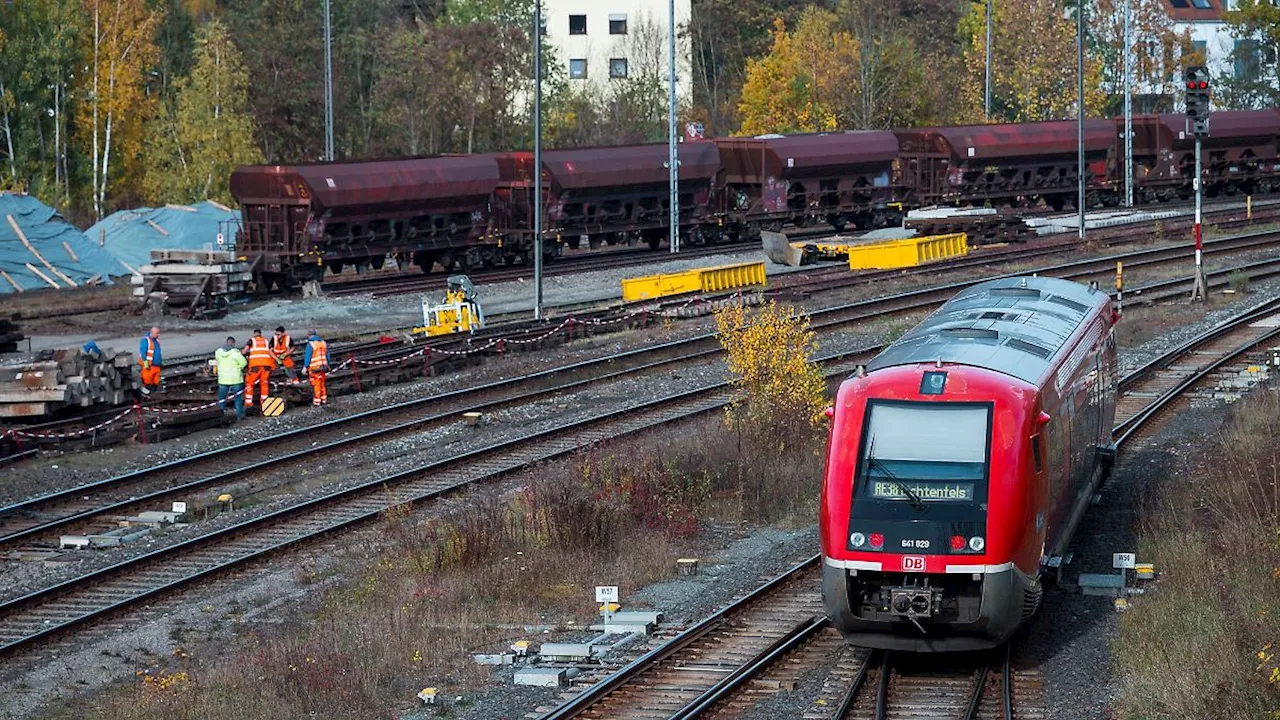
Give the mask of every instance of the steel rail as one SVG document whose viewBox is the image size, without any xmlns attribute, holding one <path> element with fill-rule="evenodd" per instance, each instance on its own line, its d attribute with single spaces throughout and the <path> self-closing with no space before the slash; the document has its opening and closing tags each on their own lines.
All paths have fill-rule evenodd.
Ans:
<svg viewBox="0 0 1280 720">
<path fill-rule="evenodd" d="M 984 663 L 977 672 L 974 684 L 963 714 L 963 720 L 976 720 L 981 701 L 985 693 L 985 686 L 989 669 L 989 663 Z"/>
<path fill-rule="evenodd" d="M 881 656 L 880 673 L 878 680 L 874 720 L 887 720 L 889 685 L 892 672 L 891 663 L 891 653 L 885 652 Z"/>
<path fill-rule="evenodd" d="M 1175 400 L 1183 396 L 1186 391 L 1237 358 L 1263 343 L 1280 337 L 1280 326 L 1250 339 L 1184 378 L 1172 388 L 1156 398 L 1142 410 L 1113 429 L 1113 438 L 1117 447 L 1122 447 L 1147 425 L 1157 414 Z M 1256 320 L 1258 316 L 1248 315 L 1239 315 L 1204 334 L 1175 357 L 1191 352 L 1195 347 L 1211 342 L 1224 334 Z M 1135 382 L 1142 378 L 1132 373 L 1123 380 Z"/>
<path fill-rule="evenodd" d="M 657 666 L 718 628 L 731 617 L 764 598 L 788 582 L 820 567 L 821 555 L 817 554 L 794 566 L 742 598 L 708 616 L 670 640 L 649 651 L 585 690 L 581 693 L 540 717 L 539 720 L 566 720 L 579 716 L 602 699 L 641 675 L 647 670 Z"/>
<path fill-rule="evenodd" d="M 867 656 L 842 697 L 835 711 L 833 720 L 845 720 L 851 711 L 858 694 L 864 685 L 872 665 L 883 655 L 883 651 L 871 651 Z"/>
<path fill-rule="evenodd" d="M 1014 707 L 1012 695 L 1012 668 L 1011 643 L 1005 643 L 1005 654 L 1002 671 L 1002 700 L 1003 720 L 1014 720 Z"/>
<path fill-rule="evenodd" d="M 772 664 L 779 658 L 793 651 L 819 632 L 829 626 L 830 620 L 824 616 L 818 616 L 801 622 L 785 635 L 732 672 L 684 707 L 670 715 L 669 720 L 686 720 L 696 717 L 736 690 L 740 688 L 762 670 Z"/>
<path fill-rule="evenodd" d="M 148 492 L 28 526 L 0 536 L 0 545 L 28 540 L 100 514 L 118 512 L 136 504 L 154 501 L 170 494 L 205 487 L 322 452 L 386 437 L 447 419 L 451 414 L 494 409 L 498 406 L 611 379 L 673 363 L 707 359 L 719 353 L 717 333 L 707 334 L 554 368 L 523 376 L 398 403 L 251 441 L 234 448 L 224 448 L 177 459 L 155 466 L 60 490 L 0 507 L 0 521 L 20 514 L 46 513 L 51 505 L 81 502 L 86 492 L 99 492 L 170 476 L 174 471 L 203 463 L 217 463 L 267 449 L 274 453 L 266 459 L 246 463 L 240 462 L 196 480 Z M 810 313 L 814 330 L 827 330 L 888 312 L 900 312 L 932 306 L 959 290 L 991 277 L 867 299 Z M 487 403 L 475 403 L 423 418 L 416 418 L 378 430 L 352 435 L 362 424 L 454 401 L 464 401 L 476 394 L 505 391 L 597 368 L 607 368 L 670 352 L 685 353 L 622 370 L 611 370 L 593 379 L 570 382 Z M 1113 262 L 1116 257 L 1130 258 L 1131 266 L 1168 261 L 1191 252 L 1183 248 L 1162 247 L 1038 268 L 1041 275 L 1074 268 L 1063 275 L 1073 278 Z M 1231 244 L 1239 238 L 1225 238 L 1205 245 L 1207 252 L 1236 250 Z M 1177 285 L 1187 281 L 1178 279 L 1132 289 L 1131 293 Z M 330 442 L 315 446 L 317 433 L 342 433 Z M 304 449 L 281 453 L 278 446 L 291 442 L 304 442 Z M 1234 268 L 1217 272 L 1218 276 L 1239 270 Z M 1280 274 L 1280 261 L 1274 261 Z M 1011 277 L 1022 273 L 996 276 Z"/>
</svg>

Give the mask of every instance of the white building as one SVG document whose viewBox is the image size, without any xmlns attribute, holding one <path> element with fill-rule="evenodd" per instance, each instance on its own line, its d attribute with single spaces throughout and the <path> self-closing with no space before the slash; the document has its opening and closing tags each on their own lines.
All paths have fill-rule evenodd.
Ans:
<svg viewBox="0 0 1280 720">
<path fill-rule="evenodd" d="M 1224 13 L 1236 8 L 1239 0 L 1162 0 L 1179 34 L 1188 31 L 1194 49 L 1204 54 L 1207 67 L 1213 77 L 1230 76 L 1239 79 L 1252 72 L 1256 72 L 1256 63 L 1260 60 L 1256 54 L 1246 52 L 1233 57 L 1238 42 L 1231 34 L 1223 18 Z"/>
<path fill-rule="evenodd" d="M 608 91 L 608 82 L 637 75 L 660 76 L 665 91 L 668 77 L 669 0 L 542 0 L 547 45 L 555 48 L 555 55 L 570 83 L 596 83 L 601 90 Z M 692 52 L 689 38 L 680 36 L 691 18 L 691 0 L 675 0 L 677 75 L 677 93 L 682 103 L 690 101 L 692 94 Z"/>
</svg>

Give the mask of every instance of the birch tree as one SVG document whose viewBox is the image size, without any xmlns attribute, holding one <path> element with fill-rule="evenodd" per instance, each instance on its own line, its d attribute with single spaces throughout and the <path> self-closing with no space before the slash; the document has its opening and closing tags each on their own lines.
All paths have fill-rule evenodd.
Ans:
<svg viewBox="0 0 1280 720">
<path fill-rule="evenodd" d="M 85 50 L 89 76 L 83 79 L 82 90 L 88 93 L 88 100 L 81 105 L 78 123 L 82 134 L 87 135 L 91 162 L 91 205 L 95 219 L 102 217 L 113 174 L 113 158 L 117 152 L 124 160 L 114 160 L 123 169 L 137 169 L 141 148 L 142 125 L 150 114 L 152 101 L 144 92 L 147 71 L 156 63 L 159 53 L 154 38 L 163 13 L 148 7 L 146 0 L 82 0 L 90 32 Z"/>
<path fill-rule="evenodd" d="M 177 81 L 175 102 L 164 106 L 156 120 L 149 124 L 146 152 L 147 169 L 144 184 L 147 196 L 158 202 L 196 202 L 210 198 L 229 204 L 232 200 L 228 185 L 229 174 L 238 166 L 263 162 L 262 153 L 255 144 L 253 123 L 248 111 L 249 78 L 239 53 L 223 23 L 215 18 L 207 23 L 197 32 L 194 63 L 190 76 Z"/>
</svg>

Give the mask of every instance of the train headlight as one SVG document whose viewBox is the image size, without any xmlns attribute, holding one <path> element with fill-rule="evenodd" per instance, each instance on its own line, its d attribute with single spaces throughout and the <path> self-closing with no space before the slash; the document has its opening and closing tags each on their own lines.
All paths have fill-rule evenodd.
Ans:
<svg viewBox="0 0 1280 720">
<path fill-rule="evenodd" d="M 962 551 L 965 547 L 966 541 L 964 537 L 960 535 L 950 537 L 950 549 L 953 551 Z"/>
<path fill-rule="evenodd" d="M 981 552 L 985 547 L 985 541 L 983 537 L 979 536 L 970 537 L 968 544 L 970 549 L 975 552 Z"/>
<path fill-rule="evenodd" d="M 869 538 L 869 542 L 872 549 L 881 549 L 884 545 L 884 536 L 880 533 L 872 533 Z"/>
<path fill-rule="evenodd" d="M 850 544 L 854 547 L 862 547 L 866 543 L 866 539 L 865 535 L 859 532 L 855 532 L 850 535 Z"/>
</svg>

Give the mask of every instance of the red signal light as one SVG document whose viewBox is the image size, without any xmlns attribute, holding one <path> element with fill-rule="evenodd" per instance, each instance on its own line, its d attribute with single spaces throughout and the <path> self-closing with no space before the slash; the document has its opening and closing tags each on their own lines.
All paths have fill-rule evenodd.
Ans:
<svg viewBox="0 0 1280 720">
<path fill-rule="evenodd" d="M 1200 90 L 1201 89 L 1207 89 L 1208 85 L 1206 81 L 1201 81 L 1198 86 Z"/>
<path fill-rule="evenodd" d="M 950 538 L 950 548 L 954 551 L 960 551 L 964 549 L 966 544 L 966 540 L 963 536 L 955 535 Z"/>
<path fill-rule="evenodd" d="M 871 548 L 876 549 L 882 548 L 884 544 L 884 536 L 880 533 L 871 533 L 869 537 L 869 544 Z"/>
<path fill-rule="evenodd" d="M 1187 84 L 1187 88 L 1190 89 L 1195 89 L 1197 84 L 1193 81 L 1188 81 Z"/>
</svg>

